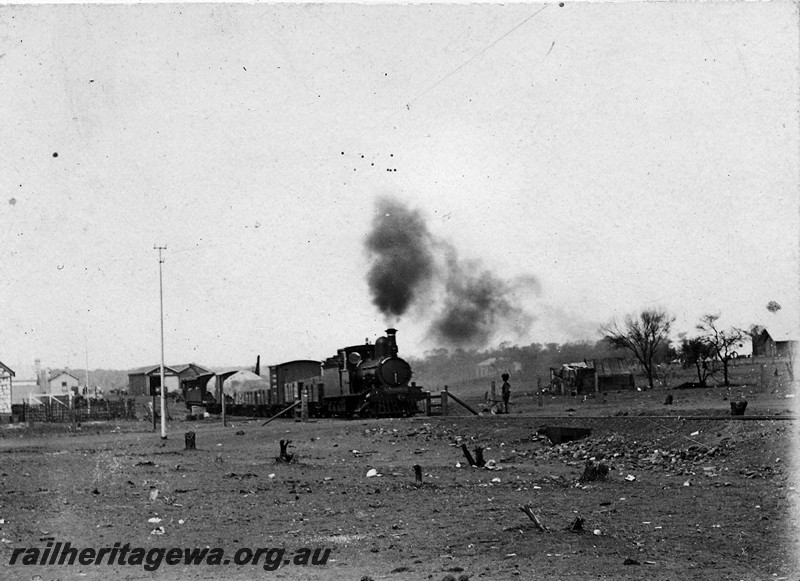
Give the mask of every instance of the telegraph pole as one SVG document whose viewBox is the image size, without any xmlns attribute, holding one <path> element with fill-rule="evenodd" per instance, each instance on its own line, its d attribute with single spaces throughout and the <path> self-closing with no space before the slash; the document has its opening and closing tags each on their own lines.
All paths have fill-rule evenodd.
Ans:
<svg viewBox="0 0 800 581">
<path fill-rule="evenodd" d="M 162 255 L 162 250 L 166 250 L 167 246 L 154 246 L 154 249 L 158 250 L 159 256 L 159 282 L 160 304 L 160 322 L 161 344 L 160 390 L 161 435 L 161 439 L 166 439 L 166 419 L 165 410 L 166 406 L 165 401 L 165 388 L 164 349 L 164 328 L 163 305 L 163 285 L 162 266 L 163 262 Z"/>
<path fill-rule="evenodd" d="M 86 380 L 86 394 L 87 400 L 89 397 L 89 389 L 90 391 L 89 382 L 88 357 L 88 339 L 85 334 L 85 354 L 86 374 L 85 372 Z M 96 397 L 96 392 L 95 395 Z"/>
</svg>

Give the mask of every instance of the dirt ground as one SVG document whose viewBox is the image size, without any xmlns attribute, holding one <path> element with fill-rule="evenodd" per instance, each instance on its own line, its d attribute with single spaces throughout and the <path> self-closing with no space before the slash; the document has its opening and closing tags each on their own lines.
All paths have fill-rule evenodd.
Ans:
<svg viewBox="0 0 800 581">
<path fill-rule="evenodd" d="M 509 415 L 473 416 L 451 407 L 452 416 L 403 419 L 289 421 L 233 420 L 224 428 L 219 420 L 171 421 L 166 441 L 142 422 L 84 424 L 78 432 L 67 426 L 9 426 L 0 430 L 0 579 L 347 579 L 351 580 L 668 579 L 760 580 L 800 579 L 798 497 L 800 489 L 791 446 L 800 436 L 791 392 L 749 393 L 746 415 L 769 419 L 731 420 L 728 390 L 673 390 L 674 405 L 664 406 L 665 391 L 616 393 L 600 398 L 547 397 L 541 402 L 520 392 Z M 285 548 L 289 557 L 301 548 L 332 549 L 325 565 L 284 564 L 272 572 L 259 565 L 163 564 L 153 572 L 139 565 L 37 565 L 9 564 L 16 548 L 44 550 L 48 542 L 70 542 L 73 547 L 111 547 L 116 543 L 145 548 L 223 548 L 228 559 L 241 548 Z M 536 431 L 546 426 L 591 428 L 589 438 L 553 445 Z M 460 444 L 481 448 L 494 469 L 468 467 Z M 589 458 L 611 468 L 605 480 L 580 481 Z M 292 462 L 277 461 L 280 439 L 291 439 Z M 197 450 L 185 450 L 185 432 L 195 431 Z M 546 530 L 539 530 L 520 506 L 528 505 Z M 420 465 L 424 483 L 416 485 L 413 466 Z M 583 519 L 582 532 L 568 530 L 578 516 Z"/>
</svg>

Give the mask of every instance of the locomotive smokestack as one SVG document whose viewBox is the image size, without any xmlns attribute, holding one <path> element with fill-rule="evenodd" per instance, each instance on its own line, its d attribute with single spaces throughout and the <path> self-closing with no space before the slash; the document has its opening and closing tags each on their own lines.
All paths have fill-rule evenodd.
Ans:
<svg viewBox="0 0 800 581">
<path fill-rule="evenodd" d="M 385 331 L 388 341 L 391 356 L 396 356 L 398 352 L 398 349 L 396 341 L 396 336 L 397 330 L 393 328 L 390 328 Z"/>
</svg>

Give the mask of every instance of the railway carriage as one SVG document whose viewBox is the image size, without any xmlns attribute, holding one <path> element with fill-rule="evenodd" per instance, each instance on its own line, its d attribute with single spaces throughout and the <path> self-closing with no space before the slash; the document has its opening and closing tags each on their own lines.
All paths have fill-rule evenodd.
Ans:
<svg viewBox="0 0 800 581">
<path fill-rule="evenodd" d="M 215 378 L 225 385 L 226 413 L 233 415 L 268 416 L 286 409 L 305 395 L 311 416 L 324 417 L 350 417 L 409 416 L 419 412 L 419 402 L 425 400 L 426 394 L 413 382 L 411 366 L 398 355 L 395 329 L 391 328 L 373 344 L 367 343 L 337 349 L 337 354 L 322 361 L 308 360 L 296 360 L 270 366 L 268 380 L 264 380 L 249 372 L 241 372 L 250 375 L 239 382 L 225 383 L 229 376 Z M 187 382 L 183 388 L 187 406 L 205 405 L 209 413 L 221 412 L 221 402 L 216 401 L 199 381 L 194 383 Z M 203 381 L 209 382 L 210 376 L 204 376 Z"/>
</svg>

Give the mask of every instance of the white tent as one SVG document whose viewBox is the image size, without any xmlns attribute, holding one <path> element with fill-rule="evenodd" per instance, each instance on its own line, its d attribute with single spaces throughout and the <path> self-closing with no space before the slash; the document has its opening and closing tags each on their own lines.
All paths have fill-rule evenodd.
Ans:
<svg viewBox="0 0 800 581">
<path fill-rule="evenodd" d="M 265 398 L 269 388 L 269 381 L 263 378 L 251 371 L 245 370 L 237 372 L 226 379 L 223 384 L 223 392 L 227 395 L 233 397 L 235 403 L 245 403 L 250 404 L 261 403 L 260 399 L 256 399 L 253 394 L 261 392 Z"/>
</svg>

